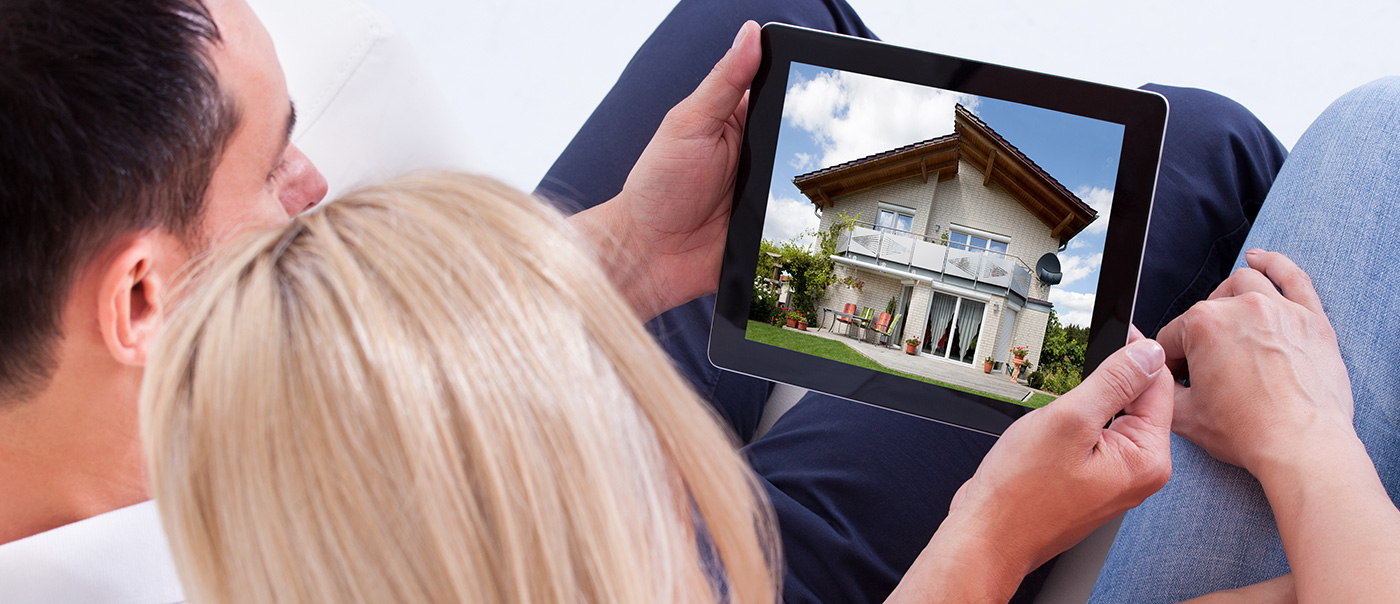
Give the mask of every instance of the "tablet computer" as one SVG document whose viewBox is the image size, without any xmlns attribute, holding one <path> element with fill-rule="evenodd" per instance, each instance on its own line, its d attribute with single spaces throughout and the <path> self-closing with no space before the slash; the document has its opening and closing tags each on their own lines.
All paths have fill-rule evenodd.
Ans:
<svg viewBox="0 0 1400 604">
<path fill-rule="evenodd" d="M 1068 391 L 1127 340 L 1167 118 L 1167 100 L 1153 93 L 1102 85 L 772 23 L 762 29 L 763 62 L 751 88 L 747 124 L 710 341 L 710 359 L 718 367 L 997 435 L 1017 418 Z"/>
</svg>

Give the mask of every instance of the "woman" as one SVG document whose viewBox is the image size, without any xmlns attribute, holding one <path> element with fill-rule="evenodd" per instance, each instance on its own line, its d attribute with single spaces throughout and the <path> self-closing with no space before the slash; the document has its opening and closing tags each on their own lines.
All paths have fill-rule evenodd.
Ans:
<svg viewBox="0 0 1400 604">
<path fill-rule="evenodd" d="M 188 596 L 199 602 L 772 602 L 778 597 L 779 539 L 762 491 L 707 408 L 697 401 L 563 220 L 543 204 L 487 179 L 430 173 L 363 190 L 274 232 L 251 235 L 197 269 L 152 358 L 141 396 L 153 488 Z M 924 601 L 930 592 L 955 600 L 1008 598 L 1025 574 L 1165 482 L 1172 385 L 1160 345 L 1141 339 L 1108 359 L 1079 389 L 1012 426 L 954 502 L 953 510 L 890 601 Z"/>
<path fill-rule="evenodd" d="M 144 426 L 157 499 L 191 600 L 202 602 L 620 602 L 713 601 L 721 585 L 740 602 L 771 602 L 779 560 L 767 510 L 745 466 L 702 405 L 672 400 L 688 391 L 592 260 L 568 236 L 561 217 L 494 182 L 464 176 L 426 175 L 358 192 L 280 231 L 254 235 L 202 270 L 155 357 L 143 393 Z"/>
</svg>

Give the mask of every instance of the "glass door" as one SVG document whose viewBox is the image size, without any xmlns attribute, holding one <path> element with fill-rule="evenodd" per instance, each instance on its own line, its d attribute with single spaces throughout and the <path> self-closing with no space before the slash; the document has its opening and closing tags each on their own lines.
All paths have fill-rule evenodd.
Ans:
<svg viewBox="0 0 1400 604">
<path fill-rule="evenodd" d="M 985 306 L 983 302 L 967 299 L 935 291 L 930 303 L 929 320 L 925 330 L 922 351 L 942 358 L 970 365 L 974 363 L 976 350 Z"/>
</svg>

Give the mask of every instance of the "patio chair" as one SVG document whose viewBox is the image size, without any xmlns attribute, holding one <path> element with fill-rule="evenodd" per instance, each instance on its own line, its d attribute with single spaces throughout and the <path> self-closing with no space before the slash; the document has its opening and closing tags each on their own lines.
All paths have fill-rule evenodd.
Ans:
<svg viewBox="0 0 1400 604">
<path fill-rule="evenodd" d="M 857 314 L 858 309 L 856 305 L 852 303 L 846 303 L 843 308 L 842 313 L 853 316 Z M 851 317 L 843 317 L 838 315 L 835 320 L 848 324 L 848 332 L 849 330 L 849 326 L 852 322 Z M 834 332 L 835 323 L 834 321 L 831 328 Z"/>
<path fill-rule="evenodd" d="M 893 330 L 898 324 L 903 314 L 897 313 L 892 316 L 888 313 L 881 313 L 872 329 L 879 334 L 889 339 L 889 343 L 893 345 Z M 881 343 L 877 339 L 877 344 Z"/>
<path fill-rule="evenodd" d="M 862 329 L 866 329 L 870 328 L 875 317 L 875 309 L 867 307 L 860 314 L 860 321 L 852 324 L 852 327 L 858 327 Z"/>
</svg>

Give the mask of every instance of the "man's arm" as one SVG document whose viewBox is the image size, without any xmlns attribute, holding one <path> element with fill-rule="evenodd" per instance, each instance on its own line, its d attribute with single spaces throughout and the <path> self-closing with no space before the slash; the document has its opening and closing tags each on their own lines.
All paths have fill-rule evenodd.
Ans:
<svg viewBox="0 0 1400 604">
<path fill-rule="evenodd" d="M 757 70 L 761 57 L 758 24 L 748 21 L 738 33 L 733 46 L 692 95 L 671 110 L 631 172 L 621 193 L 616 198 L 575 215 L 571 220 L 598 253 L 601 264 L 641 319 L 646 320 L 683 303 L 716 290 L 734 190 L 741 140 L 748 106 L 747 89 Z"/>
</svg>

